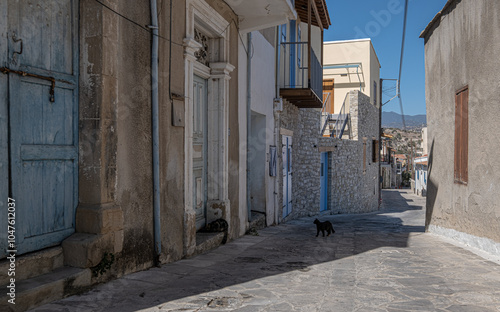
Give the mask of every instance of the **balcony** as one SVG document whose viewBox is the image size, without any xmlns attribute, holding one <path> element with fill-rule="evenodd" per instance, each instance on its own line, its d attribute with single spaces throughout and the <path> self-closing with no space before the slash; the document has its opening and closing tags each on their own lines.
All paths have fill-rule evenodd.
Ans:
<svg viewBox="0 0 500 312">
<path fill-rule="evenodd" d="M 280 69 L 281 84 L 280 89 L 280 96 L 300 108 L 322 108 L 323 104 L 321 98 L 323 93 L 322 88 L 323 69 L 319 60 L 314 51 L 308 42 L 282 42 L 281 47 L 284 60 Z M 310 65 L 307 60 L 310 54 Z"/>
<path fill-rule="evenodd" d="M 294 8 L 294 0 L 275 0 L 271 1 L 267 0 L 227 0 L 225 1 L 238 16 L 239 20 L 239 28 L 242 33 L 265 29 L 271 27 L 286 23 L 289 21 L 297 18 L 297 14 Z"/>
</svg>

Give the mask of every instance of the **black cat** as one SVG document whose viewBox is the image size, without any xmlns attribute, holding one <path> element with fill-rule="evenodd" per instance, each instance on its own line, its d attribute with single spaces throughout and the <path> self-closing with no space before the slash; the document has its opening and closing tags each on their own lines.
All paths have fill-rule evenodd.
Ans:
<svg viewBox="0 0 500 312">
<path fill-rule="evenodd" d="M 333 228 L 332 223 L 328 221 L 322 222 L 321 222 L 317 219 L 315 219 L 313 223 L 316 224 L 317 228 L 317 233 L 316 237 L 318 237 L 320 230 L 322 233 L 324 238 L 325 234 L 325 232 L 326 230 L 328 234 L 327 235 L 328 237 L 331 233 L 335 233 L 335 231 Z"/>
<path fill-rule="evenodd" d="M 224 232 L 224 236 L 222 242 L 223 245 L 227 242 L 228 230 L 228 225 L 227 221 L 221 218 L 207 224 L 205 228 L 204 227 L 204 232 Z"/>
</svg>

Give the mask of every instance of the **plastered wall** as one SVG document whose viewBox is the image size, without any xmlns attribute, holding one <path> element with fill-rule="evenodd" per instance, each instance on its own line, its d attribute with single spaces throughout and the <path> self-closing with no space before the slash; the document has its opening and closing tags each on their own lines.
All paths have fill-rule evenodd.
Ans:
<svg viewBox="0 0 500 312">
<path fill-rule="evenodd" d="M 426 98 L 428 125 L 429 177 L 428 182 L 426 228 L 438 227 L 489 239 L 496 243 L 500 242 L 500 204 L 500 169 L 498 145 L 498 135 L 496 130 L 500 108 L 498 97 L 500 65 L 494 56 L 500 49 L 500 3 L 496 1 L 478 0 L 480 1 L 463 0 L 455 2 L 444 11 L 440 19 L 426 35 L 425 40 Z M 469 90 L 468 180 L 466 185 L 454 183 L 454 160 L 455 92 L 468 84 Z"/>
</svg>

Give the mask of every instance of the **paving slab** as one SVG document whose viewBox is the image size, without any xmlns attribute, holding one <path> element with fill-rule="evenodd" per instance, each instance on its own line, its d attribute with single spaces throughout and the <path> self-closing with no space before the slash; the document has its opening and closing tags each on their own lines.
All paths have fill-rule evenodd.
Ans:
<svg viewBox="0 0 500 312">
<path fill-rule="evenodd" d="M 443 238 L 424 232 L 425 199 L 405 190 L 388 190 L 383 192 L 383 204 L 379 212 L 357 215 L 327 215 L 319 219 L 331 221 L 337 233 L 327 237 L 316 237 L 315 217 L 293 220 L 285 224 L 258 230 L 259 236 L 248 235 L 202 255 L 126 276 L 122 278 L 96 287 L 90 292 L 51 303 L 33 310 L 41 312 L 74 311 L 247 311 L 341 311 L 397 312 L 402 311 L 500 311 L 500 265 Z"/>
</svg>

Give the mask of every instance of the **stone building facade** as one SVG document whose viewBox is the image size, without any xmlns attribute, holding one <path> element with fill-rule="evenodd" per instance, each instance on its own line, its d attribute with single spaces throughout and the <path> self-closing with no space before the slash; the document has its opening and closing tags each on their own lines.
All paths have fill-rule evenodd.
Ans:
<svg viewBox="0 0 500 312">
<path fill-rule="evenodd" d="M 280 140 L 283 135 L 290 135 L 293 139 L 293 147 L 292 162 L 293 170 L 292 189 L 293 199 L 292 197 L 293 211 L 283 220 L 285 221 L 305 216 L 310 216 L 318 213 L 320 204 L 320 154 L 317 147 L 320 138 L 319 134 L 320 122 L 320 112 L 316 109 L 299 108 L 285 101 L 283 111 L 280 115 Z M 283 158 L 279 157 L 278 168 L 283 168 Z M 283 190 L 283 179 L 279 179 L 280 190 Z M 284 206 L 282 197 L 280 200 L 280 207 Z"/>
<path fill-rule="evenodd" d="M 333 214 L 346 213 L 364 213 L 378 210 L 379 204 L 379 153 L 377 141 L 379 140 L 379 110 L 370 103 L 370 98 L 359 91 L 350 91 L 350 122 L 351 140 L 326 137 L 321 137 L 319 141 L 320 151 L 329 151 L 328 163 L 329 167 L 328 204 L 328 211 Z"/>
</svg>

